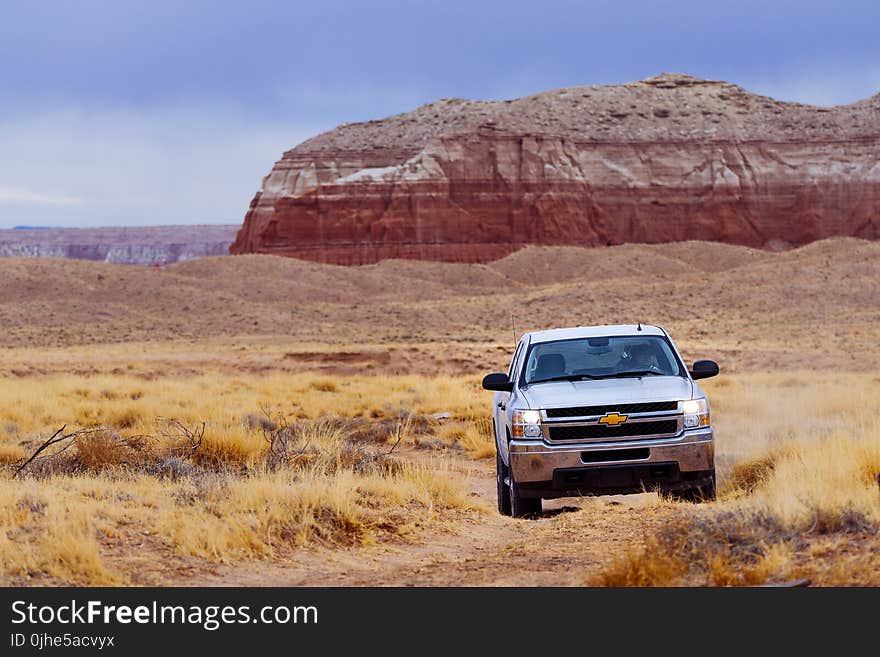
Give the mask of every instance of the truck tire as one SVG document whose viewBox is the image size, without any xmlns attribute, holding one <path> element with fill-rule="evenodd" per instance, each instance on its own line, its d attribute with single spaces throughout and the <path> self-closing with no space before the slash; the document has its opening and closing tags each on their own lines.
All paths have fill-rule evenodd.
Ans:
<svg viewBox="0 0 880 657">
<path fill-rule="evenodd" d="M 497 491 L 497 498 L 498 510 L 500 514 L 507 516 L 511 516 L 511 501 L 510 490 L 506 481 L 507 473 L 507 469 L 499 453 L 496 449 L 496 469 Z"/>
<path fill-rule="evenodd" d="M 516 518 L 526 518 L 533 519 L 540 518 L 542 511 L 542 500 L 539 498 L 524 498 L 520 496 L 519 488 L 514 479 L 513 472 L 509 472 L 509 490 L 511 510 L 510 515 Z"/>
<path fill-rule="evenodd" d="M 716 477 L 714 469 L 710 479 L 707 483 L 685 489 L 670 492 L 669 497 L 675 500 L 695 503 L 708 502 L 716 500 Z"/>
</svg>

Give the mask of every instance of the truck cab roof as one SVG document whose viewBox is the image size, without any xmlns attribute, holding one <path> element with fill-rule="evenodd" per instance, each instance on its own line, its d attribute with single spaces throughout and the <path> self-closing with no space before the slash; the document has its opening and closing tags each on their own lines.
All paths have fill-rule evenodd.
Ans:
<svg viewBox="0 0 880 657">
<path fill-rule="evenodd" d="M 667 333 L 660 327 L 641 323 L 641 331 L 638 325 L 610 325 L 584 326 L 536 331 L 527 333 L 528 341 L 533 344 L 552 341 L 583 338 L 635 335 L 652 335 L 663 336 Z"/>
</svg>

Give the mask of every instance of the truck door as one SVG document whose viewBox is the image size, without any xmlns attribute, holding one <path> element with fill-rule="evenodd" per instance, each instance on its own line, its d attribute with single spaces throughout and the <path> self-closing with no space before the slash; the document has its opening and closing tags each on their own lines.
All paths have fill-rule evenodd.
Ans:
<svg viewBox="0 0 880 657">
<path fill-rule="evenodd" d="M 494 397 L 494 407 L 493 411 L 496 434 L 496 442 L 506 462 L 507 460 L 507 437 L 509 412 L 508 409 L 511 393 L 505 392 L 497 392 Z M 512 380 L 515 376 L 518 369 L 518 362 L 523 351 L 523 341 L 518 344 L 508 370 L 508 378 Z"/>
</svg>

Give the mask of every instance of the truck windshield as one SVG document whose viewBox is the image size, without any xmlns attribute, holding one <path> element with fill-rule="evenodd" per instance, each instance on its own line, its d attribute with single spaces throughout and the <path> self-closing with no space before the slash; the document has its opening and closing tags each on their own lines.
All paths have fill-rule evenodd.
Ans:
<svg viewBox="0 0 880 657">
<path fill-rule="evenodd" d="M 667 341 L 662 336 L 613 336 L 607 337 L 580 338 L 539 343 L 531 347 L 525 364 L 524 379 L 526 385 L 548 381 L 617 378 L 641 376 L 683 376 L 682 367 Z"/>
</svg>

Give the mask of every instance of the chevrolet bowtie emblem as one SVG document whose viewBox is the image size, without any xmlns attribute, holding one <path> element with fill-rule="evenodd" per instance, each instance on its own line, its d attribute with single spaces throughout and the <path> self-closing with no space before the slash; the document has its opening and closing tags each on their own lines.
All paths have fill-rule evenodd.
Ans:
<svg viewBox="0 0 880 657">
<path fill-rule="evenodd" d="M 627 415 L 621 415 L 615 412 L 610 412 L 612 413 L 607 413 L 598 420 L 599 424 L 604 424 L 610 426 L 616 426 L 623 423 L 627 421 Z"/>
</svg>

